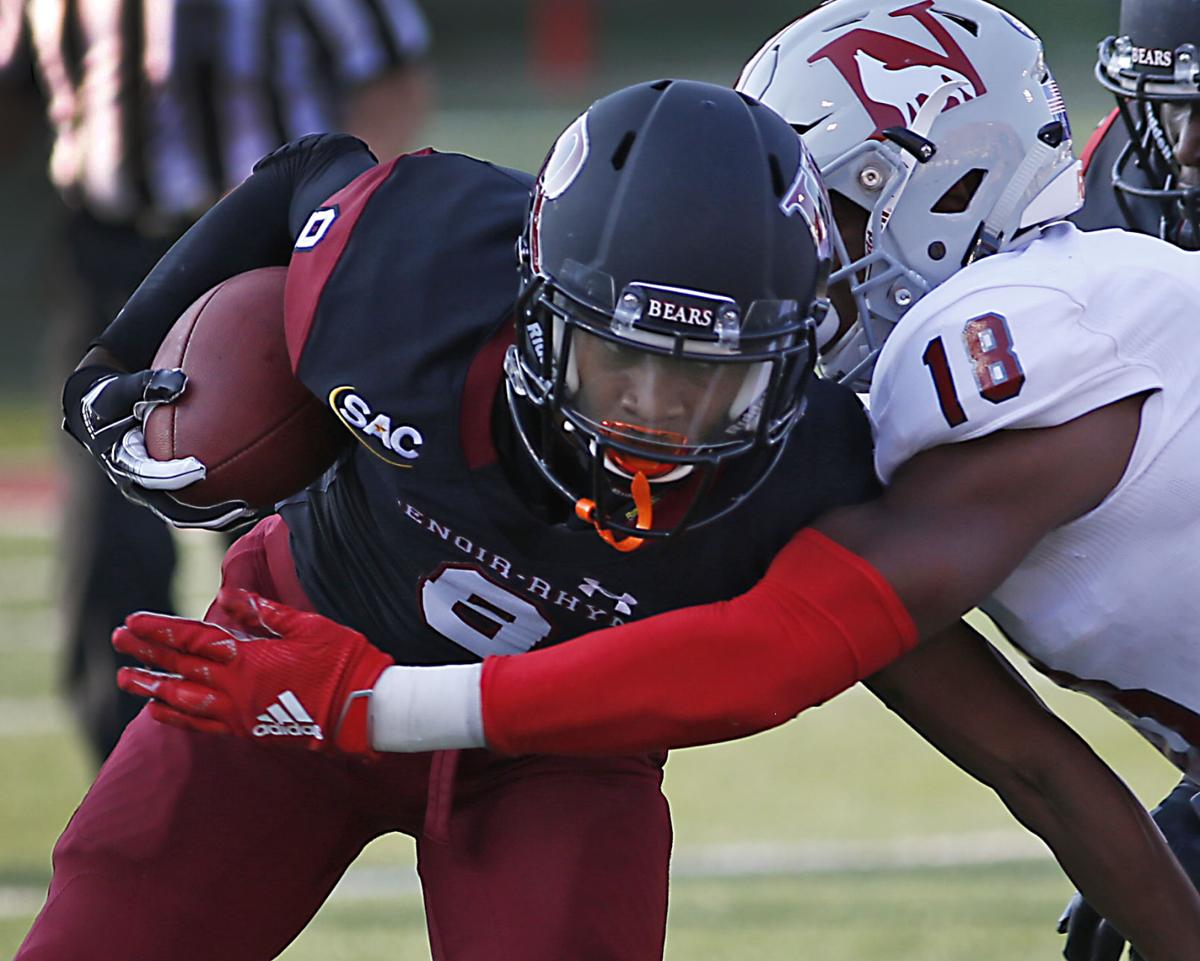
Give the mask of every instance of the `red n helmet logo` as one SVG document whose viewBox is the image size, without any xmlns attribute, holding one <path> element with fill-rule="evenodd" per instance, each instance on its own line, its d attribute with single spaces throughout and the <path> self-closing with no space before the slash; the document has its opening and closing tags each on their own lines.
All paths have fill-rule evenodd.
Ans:
<svg viewBox="0 0 1200 961">
<path fill-rule="evenodd" d="M 860 27 L 843 34 L 809 57 L 809 64 L 827 58 L 837 68 L 869 113 L 875 124 L 875 137 L 892 126 L 909 126 L 923 103 L 937 89 L 946 83 L 957 81 L 964 85 L 947 101 L 946 110 L 986 93 L 986 88 L 973 65 L 942 23 L 929 11 L 935 0 L 921 0 L 888 13 L 890 17 L 911 17 L 920 23 L 936 46 L 929 48 L 892 35 Z"/>
</svg>

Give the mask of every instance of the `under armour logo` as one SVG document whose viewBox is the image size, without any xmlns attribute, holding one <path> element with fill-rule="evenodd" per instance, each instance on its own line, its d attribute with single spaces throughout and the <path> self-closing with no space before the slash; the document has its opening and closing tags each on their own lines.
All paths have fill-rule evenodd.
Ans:
<svg viewBox="0 0 1200 961">
<path fill-rule="evenodd" d="M 605 589 L 593 578 L 585 577 L 577 589 L 587 597 L 592 597 L 597 593 L 615 602 L 615 612 L 629 616 L 632 612 L 632 606 L 637 604 L 637 599 L 629 593 L 615 594 Z"/>
</svg>

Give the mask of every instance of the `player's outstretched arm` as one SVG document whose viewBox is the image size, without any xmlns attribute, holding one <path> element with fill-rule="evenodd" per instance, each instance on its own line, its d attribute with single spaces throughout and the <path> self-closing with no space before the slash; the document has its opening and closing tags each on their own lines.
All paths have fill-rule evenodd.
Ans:
<svg viewBox="0 0 1200 961">
<path fill-rule="evenodd" d="M 527 741 L 546 751 L 599 754 L 731 739 L 781 724 L 802 707 L 825 700 L 899 656 L 917 640 L 910 621 L 880 578 L 853 555 L 810 531 L 785 548 L 757 588 L 729 602 L 678 611 L 597 634 L 600 644 L 578 644 L 584 662 L 556 657 L 526 680 L 520 666 L 577 645 L 488 662 L 494 676 L 518 671 L 493 702 L 505 740 L 489 740 L 490 747 L 513 753 L 528 752 Z M 379 669 L 370 679 L 370 746 L 379 751 L 414 751 L 485 746 L 480 692 L 489 690 L 485 667 L 478 664 L 435 667 L 382 666 L 381 655 L 361 634 L 323 617 L 259 599 L 249 608 L 242 593 L 222 591 L 217 602 L 253 643 L 235 644 L 228 629 L 214 624 L 150 614 L 135 614 L 112 637 L 118 650 L 181 679 L 130 668 L 121 673 L 123 689 L 153 699 L 152 712 L 159 720 L 201 730 L 245 734 L 280 691 L 300 692 L 316 679 L 324 683 L 368 652 Z M 582 708 L 571 691 L 590 678 L 588 663 L 597 650 L 617 681 L 592 705 Z M 305 696 L 335 712 L 317 718 L 323 729 L 335 728 L 337 701 L 323 688 Z M 653 665 L 662 657 L 674 673 L 666 676 L 646 668 L 641 640 L 647 641 Z M 616 648 L 604 642 L 609 634 L 617 636 Z"/>
<path fill-rule="evenodd" d="M 1074 732 L 1046 709 L 1015 672 L 979 635 L 960 622 L 868 680 L 867 684 L 882 701 L 952 761 L 995 790 L 1017 819 L 1046 842 L 1064 869 L 1092 905 L 1131 939 L 1144 959 L 1200 958 L 1200 899 L 1142 806 L 1126 787 Z"/>
<path fill-rule="evenodd" d="M 756 587 L 729 601 L 682 609 L 587 635 L 542 651 L 485 659 L 482 674 L 482 717 L 487 742 L 493 749 L 510 753 L 604 754 L 681 747 L 743 737 L 784 723 L 805 708 L 824 702 L 899 657 L 917 642 L 916 630 L 896 594 L 872 566 L 817 532 L 806 529 L 785 546 Z"/>
<path fill-rule="evenodd" d="M 551 649 L 515 657 L 488 658 L 483 671 L 482 710 L 487 743 L 502 751 L 589 753 L 676 747 L 742 736 L 786 720 L 833 695 L 902 654 L 919 634 L 928 635 L 951 624 L 1002 582 L 1046 533 L 1095 507 L 1119 481 L 1137 436 L 1141 399 L 1135 396 L 1050 429 L 1002 431 L 979 440 L 925 450 L 902 466 L 881 498 L 825 514 L 810 531 L 802 532 L 783 550 L 760 584 L 734 601 L 675 612 L 587 635 Z"/>
<path fill-rule="evenodd" d="M 1118 479 L 1136 433 L 1138 406 L 1123 401 L 1059 428 L 1015 432 L 920 454 L 882 500 L 838 511 L 822 523 L 843 546 L 815 531 L 802 531 L 782 550 L 758 586 L 730 601 L 676 611 L 594 633 L 549 649 L 513 657 L 492 657 L 479 665 L 429 669 L 393 667 L 380 678 L 372 703 L 372 739 L 376 749 L 394 751 L 470 746 L 460 741 L 464 717 L 495 750 L 514 753 L 611 753 L 669 748 L 732 739 L 775 726 L 881 669 L 916 644 L 913 616 L 928 631 L 947 625 L 999 583 L 1045 532 L 1096 505 Z M 1098 431 L 1117 435 L 1116 453 L 1104 453 Z M 1128 437 L 1114 428 L 1131 426 Z"/>
<path fill-rule="evenodd" d="M 1122 477 L 1137 439 L 1144 395 L 1134 395 L 1052 428 L 1002 430 L 976 440 L 945 444 L 918 453 L 898 469 L 880 498 L 857 506 L 837 509 L 818 519 L 814 526 L 873 565 L 893 588 L 924 637 L 950 625 L 998 587 L 1046 534 L 1092 510 L 1114 489 Z"/>
</svg>

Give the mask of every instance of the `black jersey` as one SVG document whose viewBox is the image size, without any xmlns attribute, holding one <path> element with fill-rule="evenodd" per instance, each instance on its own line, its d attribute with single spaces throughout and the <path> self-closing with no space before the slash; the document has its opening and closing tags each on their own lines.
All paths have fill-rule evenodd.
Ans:
<svg viewBox="0 0 1200 961">
<path fill-rule="evenodd" d="M 501 384 L 503 351 L 510 340 L 518 277 L 515 247 L 528 203 L 531 178 L 465 156 L 424 152 L 368 169 L 314 212 L 301 232 L 289 268 L 287 302 L 289 349 L 301 380 L 329 405 L 357 442 L 321 481 L 282 505 L 299 579 L 319 611 L 362 632 L 406 665 L 465 662 L 496 653 L 515 653 L 565 640 L 593 629 L 738 594 L 755 584 L 792 534 L 827 508 L 863 499 L 876 491 L 868 423 L 855 395 L 840 386 L 819 381 L 775 471 L 749 500 L 725 519 L 622 555 L 581 524 L 549 524 L 530 506 L 544 491 L 515 489 L 493 446 L 490 411 Z"/>
<path fill-rule="evenodd" d="M 1127 129 L 1115 108 L 1096 129 L 1083 151 L 1085 198 L 1084 206 L 1069 219 L 1082 229 L 1093 230 L 1116 227 L 1130 229 L 1153 236 L 1159 236 L 1161 207 L 1156 201 L 1131 197 L 1125 198 L 1133 222 L 1127 218 L 1118 201 L 1117 191 L 1114 182 L 1114 167 L 1121 153 L 1129 142 Z M 1150 186 L 1135 163 L 1127 163 L 1124 168 L 1124 176 L 1133 182 Z"/>
</svg>

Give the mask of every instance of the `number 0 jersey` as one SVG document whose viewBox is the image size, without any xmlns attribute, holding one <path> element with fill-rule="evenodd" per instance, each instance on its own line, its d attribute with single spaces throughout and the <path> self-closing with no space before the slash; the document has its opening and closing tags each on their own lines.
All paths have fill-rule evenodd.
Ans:
<svg viewBox="0 0 1200 961">
<path fill-rule="evenodd" d="M 1048 534 L 982 607 L 1019 647 L 1058 682 L 1091 693 L 1124 717 L 1191 775 L 1200 775 L 1200 391 L 1200 341 L 1194 326 L 1200 299 L 1200 256 L 1139 234 L 1116 230 L 1083 232 L 1066 223 L 1053 225 L 1022 249 L 989 257 L 952 277 L 916 304 L 892 333 L 878 361 L 869 406 L 876 429 L 876 470 L 885 483 L 904 462 L 924 449 L 985 436 L 997 430 L 1056 426 L 1121 398 L 1149 391 L 1133 455 L 1119 484 L 1096 509 Z"/>
<path fill-rule="evenodd" d="M 515 245 L 528 206 L 530 177 L 459 155 L 425 152 L 369 168 L 311 213 L 299 234 L 289 268 L 286 306 L 289 349 L 300 380 L 330 407 L 357 443 L 321 481 L 281 506 L 301 584 L 319 611 L 364 633 L 405 665 L 468 662 L 488 655 L 517 653 L 651 614 L 732 597 L 754 586 L 792 534 L 825 509 L 871 497 L 878 489 L 873 475 L 869 424 L 854 394 L 836 384 L 816 383 L 776 470 L 746 502 L 726 518 L 625 555 L 613 550 L 583 523 L 547 524 L 536 508 L 548 491 L 534 473 L 522 489 L 499 459 L 527 457 L 518 446 L 496 451 L 508 412 L 494 408 L 518 285 Z"/>
</svg>

